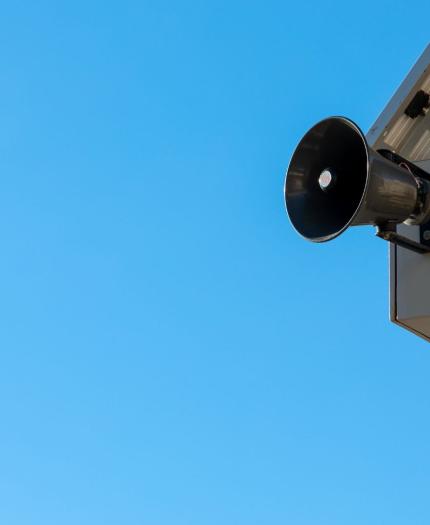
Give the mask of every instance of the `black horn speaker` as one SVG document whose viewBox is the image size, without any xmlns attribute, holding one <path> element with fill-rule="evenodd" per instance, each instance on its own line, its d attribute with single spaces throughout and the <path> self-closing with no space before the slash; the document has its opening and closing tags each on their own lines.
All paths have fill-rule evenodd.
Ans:
<svg viewBox="0 0 430 525">
<path fill-rule="evenodd" d="M 319 122 L 306 133 L 296 148 L 287 171 L 285 183 L 285 198 L 287 211 L 293 225 L 298 232 L 307 239 L 316 242 L 323 242 L 335 238 L 350 226 L 366 224 L 378 226 L 388 224 L 397 224 L 405 221 L 416 213 L 419 204 L 420 182 L 411 171 L 389 160 L 369 147 L 364 135 L 357 125 L 350 120 L 343 117 L 332 117 Z"/>
</svg>

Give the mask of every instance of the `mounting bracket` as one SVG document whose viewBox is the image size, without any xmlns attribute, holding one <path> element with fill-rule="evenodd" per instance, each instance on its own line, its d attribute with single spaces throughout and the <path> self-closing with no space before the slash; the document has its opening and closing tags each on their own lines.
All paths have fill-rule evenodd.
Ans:
<svg viewBox="0 0 430 525">
<path fill-rule="evenodd" d="M 393 243 L 421 254 L 430 252 L 430 235 L 427 234 L 430 232 L 430 221 L 425 224 L 420 226 L 420 242 L 414 241 L 404 236 L 397 233 L 394 225 L 377 226 L 377 230 L 376 235 L 385 240 Z"/>
</svg>

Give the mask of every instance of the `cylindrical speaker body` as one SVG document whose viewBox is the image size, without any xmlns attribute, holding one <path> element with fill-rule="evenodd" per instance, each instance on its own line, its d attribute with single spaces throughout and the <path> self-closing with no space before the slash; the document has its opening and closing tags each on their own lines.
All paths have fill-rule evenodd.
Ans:
<svg viewBox="0 0 430 525">
<path fill-rule="evenodd" d="M 324 120 L 312 127 L 301 140 L 292 157 L 285 180 L 285 198 L 287 211 L 293 225 L 302 236 L 314 242 L 322 242 L 335 238 L 351 225 L 367 224 L 372 225 L 381 225 L 388 222 L 400 223 L 406 220 L 416 209 L 418 197 L 418 181 L 409 171 L 386 159 L 369 147 L 361 130 L 351 121 L 343 117 L 333 117 Z"/>
<path fill-rule="evenodd" d="M 367 147 L 368 163 L 368 181 L 359 210 L 349 225 L 380 225 L 390 222 L 400 223 L 409 218 L 416 208 L 418 196 L 418 184 L 414 176 L 405 169 L 386 159 L 378 153 Z"/>
</svg>

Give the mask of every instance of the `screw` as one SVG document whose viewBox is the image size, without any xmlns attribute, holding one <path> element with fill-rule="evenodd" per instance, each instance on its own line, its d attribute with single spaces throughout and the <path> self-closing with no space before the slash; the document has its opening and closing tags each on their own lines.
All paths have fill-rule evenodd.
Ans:
<svg viewBox="0 0 430 525">
<path fill-rule="evenodd" d="M 423 233 L 423 239 L 427 241 L 429 241 L 430 239 L 430 230 L 425 230 Z"/>
</svg>

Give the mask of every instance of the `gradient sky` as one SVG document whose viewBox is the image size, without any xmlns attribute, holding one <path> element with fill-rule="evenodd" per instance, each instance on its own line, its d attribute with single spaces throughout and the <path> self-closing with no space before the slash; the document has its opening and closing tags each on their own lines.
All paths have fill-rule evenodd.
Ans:
<svg viewBox="0 0 430 525">
<path fill-rule="evenodd" d="M 388 247 L 367 228 L 353 229 L 327 245 L 312 245 L 295 234 L 285 214 L 282 191 L 285 170 L 297 140 L 315 121 L 333 114 L 347 115 L 367 130 L 427 43 L 428 2 L 272 1 L 91 1 L 3 3 L 0 21 L 1 68 L 0 191 L 1 256 L 0 263 L 0 522 L 9 525 L 418 525 L 430 523 L 430 345 L 388 322 Z"/>
</svg>

